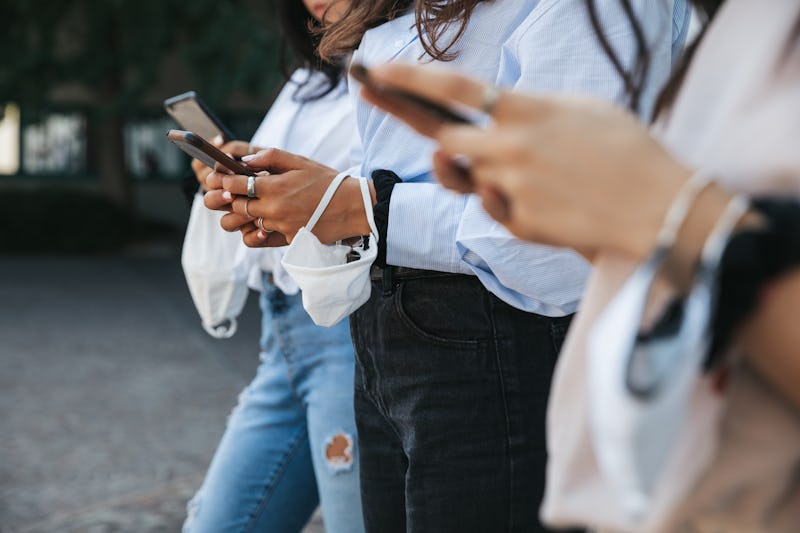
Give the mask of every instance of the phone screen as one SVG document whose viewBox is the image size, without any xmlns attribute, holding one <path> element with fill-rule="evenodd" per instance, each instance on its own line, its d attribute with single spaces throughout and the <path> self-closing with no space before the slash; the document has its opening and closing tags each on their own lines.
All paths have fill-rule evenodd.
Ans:
<svg viewBox="0 0 800 533">
<path fill-rule="evenodd" d="M 214 168 L 217 162 L 229 170 L 237 174 L 251 176 L 255 176 L 255 171 L 224 153 L 193 132 L 177 130 L 170 130 L 167 135 L 168 139 L 191 157 L 200 160 L 210 168 Z"/>
<path fill-rule="evenodd" d="M 219 136 L 226 142 L 235 138 L 232 134 L 210 110 L 193 90 L 166 100 L 164 104 L 166 110 L 182 129 L 193 132 L 205 139 L 213 139 Z"/>
</svg>

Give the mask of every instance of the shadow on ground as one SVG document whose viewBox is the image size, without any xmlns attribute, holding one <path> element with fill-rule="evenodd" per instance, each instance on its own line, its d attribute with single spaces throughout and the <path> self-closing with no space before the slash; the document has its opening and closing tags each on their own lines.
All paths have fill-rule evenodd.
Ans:
<svg viewBox="0 0 800 533">
<path fill-rule="evenodd" d="M 0 494 L 0 532 L 179 532 L 187 502 L 198 486 L 239 390 L 252 378 L 257 362 L 259 313 L 256 298 L 251 296 L 235 338 L 219 342 L 204 334 L 189 297 L 176 255 L 169 253 L 107 257 L 5 257 L 0 259 Z M 323 531 L 317 518 L 307 528 L 306 533 Z"/>
</svg>

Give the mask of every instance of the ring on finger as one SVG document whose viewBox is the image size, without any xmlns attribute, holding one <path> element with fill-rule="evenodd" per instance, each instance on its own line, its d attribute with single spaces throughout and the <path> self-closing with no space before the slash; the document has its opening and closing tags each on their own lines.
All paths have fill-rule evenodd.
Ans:
<svg viewBox="0 0 800 533">
<path fill-rule="evenodd" d="M 275 230 L 269 229 L 267 229 L 263 224 L 263 217 L 259 217 L 256 224 L 258 227 L 266 233 L 271 233 Z"/>
<path fill-rule="evenodd" d="M 249 204 L 251 200 L 252 202 L 252 198 L 248 198 L 245 202 L 244 206 L 244 210 L 245 214 L 248 218 L 255 218 L 250 214 L 249 209 Z"/>
<path fill-rule="evenodd" d="M 249 176 L 247 182 L 247 196 L 248 198 L 252 198 L 256 196 L 255 185 L 255 181 L 256 181 L 254 176 Z"/>
<path fill-rule="evenodd" d="M 492 114 L 496 106 L 498 100 L 501 93 L 499 88 L 494 85 L 488 85 L 484 87 L 482 96 L 481 111 L 488 115 Z"/>
</svg>

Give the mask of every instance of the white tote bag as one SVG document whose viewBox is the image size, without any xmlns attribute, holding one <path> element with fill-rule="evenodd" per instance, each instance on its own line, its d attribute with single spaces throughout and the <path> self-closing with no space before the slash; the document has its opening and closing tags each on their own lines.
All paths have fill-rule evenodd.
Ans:
<svg viewBox="0 0 800 533">
<path fill-rule="evenodd" d="M 192 299 L 201 318 L 203 327 L 209 334 L 216 338 L 229 338 L 236 332 L 237 326 L 236 318 L 240 313 L 246 301 L 249 289 L 247 283 L 250 261 L 249 250 L 243 245 L 239 232 L 229 233 L 220 228 L 220 220 L 225 213 L 211 210 L 205 207 L 202 194 L 197 194 L 194 199 L 183 246 L 181 262 Z"/>
</svg>

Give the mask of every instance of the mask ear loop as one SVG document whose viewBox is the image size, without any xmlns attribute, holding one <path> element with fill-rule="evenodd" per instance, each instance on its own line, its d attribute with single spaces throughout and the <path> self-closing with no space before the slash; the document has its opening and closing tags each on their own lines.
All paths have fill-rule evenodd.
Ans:
<svg viewBox="0 0 800 533">
<path fill-rule="evenodd" d="M 629 356 L 626 372 L 626 386 L 631 393 L 642 399 L 646 399 L 657 393 L 659 388 L 667 382 L 667 377 L 680 371 L 678 366 L 696 358 L 701 351 L 704 360 L 710 338 L 711 313 L 716 299 L 716 274 L 725 245 L 735 226 L 749 208 L 749 203 L 742 195 L 737 195 L 729 203 L 715 224 L 702 249 L 698 267 L 689 295 L 685 301 L 679 302 L 680 307 L 673 309 L 673 320 L 680 320 L 679 328 L 674 333 L 648 338 L 637 337 Z M 673 350 L 669 350 L 669 344 L 673 344 Z"/>
<path fill-rule="evenodd" d="M 311 232 L 328 206 L 330 202 L 343 180 L 349 176 L 345 173 L 340 173 L 332 180 L 320 201 L 315 211 L 314 211 L 305 227 L 307 231 Z"/>
<path fill-rule="evenodd" d="M 368 179 L 360 176 L 359 181 L 367 219 L 369 225 L 374 239 L 377 244 L 379 235 L 374 219 L 372 199 L 368 184 Z"/>
</svg>

